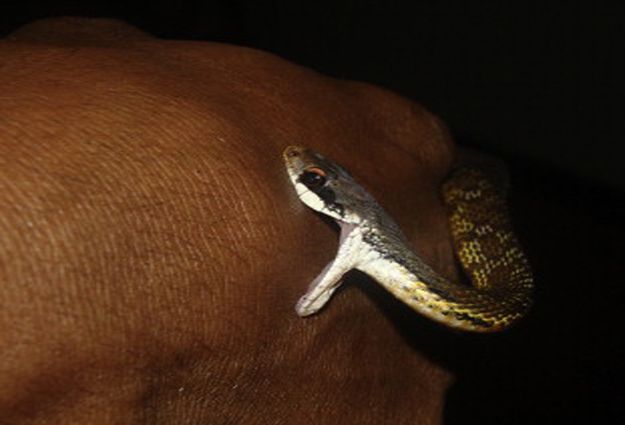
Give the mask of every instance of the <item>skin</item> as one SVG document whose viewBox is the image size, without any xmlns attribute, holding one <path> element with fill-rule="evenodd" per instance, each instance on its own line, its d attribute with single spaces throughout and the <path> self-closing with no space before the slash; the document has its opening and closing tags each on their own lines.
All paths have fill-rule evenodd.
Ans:
<svg viewBox="0 0 625 425">
<path fill-rule="evenodd" d="M 419 106 L 389 92 L 365 84 L 334 80 L 264 52 L 213 43 L 160 41 L 119 22 L 65 19 L 32 23 L 0 43 L 0 235 L 0 348 L 0 424 L 51 424 L 194 424 L 198 423 L 319 424 L 440 423 L 445 396 L 453 375 L 419 343 L 447 333 L 421 320 L 394 315 L 384 306 L 391 301 L 368 289 L 367 278 L 356 274 L 319 315 L 302 320 L 293 307 L 311 280 L 335 254 L 338 232 L 299 202 L 283 167 L 281 153 L 288 144 L 304 144 L 343 163 L 392 215 L 426 261 L 447 278 L 458 278 L 438 189 L 454 157 L 453 145 L 442 122 Z M 407 323 L 417 333 L 409 337 L 401 330 Z"/>
</svg>

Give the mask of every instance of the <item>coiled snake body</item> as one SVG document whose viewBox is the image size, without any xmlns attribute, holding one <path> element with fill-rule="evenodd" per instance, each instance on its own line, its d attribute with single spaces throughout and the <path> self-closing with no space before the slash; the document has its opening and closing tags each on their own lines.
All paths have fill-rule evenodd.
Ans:
<svg viewBox="0 0 625 425">
<path fill-rule="evenodd" d="M 511 228 L 503 193 L 478 170 L 469 168 L 459 169 L 449 177 L 443 185 L 442 196 L 449 209 L 450 227 L 457 255 L 463 268 L 471 279 L 473 287 L 450 282 L 433 271 L 409 246 L 399 227 L 368 192 L 357 183 L 343 168 L 313 151 L 304 147 L 290 146 L 283 153 L 287 171 L 301 201 L 313 209 L 331 217 L 340 225 L 341 231 L 339 248 L 335 258 L 311 284 L 307 292 L 297 303 L 296 310 L 300 316 L 307 316 L 315 313 L 325 305 L 340 284 L 343 274 L 352 269 L 357 269 L 369 275 L 405 304 L 429 318 L 451 327 L 478 332 L 490 332 L 503 329 L 522 317 L 530 306 L 533 280 L 529 264 Z"/>
</svg>

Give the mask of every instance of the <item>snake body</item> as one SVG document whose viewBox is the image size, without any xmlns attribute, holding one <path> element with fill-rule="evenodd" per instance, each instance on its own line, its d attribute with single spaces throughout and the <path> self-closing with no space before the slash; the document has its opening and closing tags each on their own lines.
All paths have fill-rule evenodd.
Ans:
<svg viewBox="0 0 625 425">
<path fill-rule="evenodd" d="M 344 168 L 305 147 L 289 146 L 283 155 L 288 174 L 301 201 L 313 209 L 334 219 L 341 228 L 340 244 L 336 257 L 311 284 L 307 292 L 298 302 L 296 310 L 300 316 L 307 316 L 315 313 L 325 305 L 340 284 L 343 274 L 352 269 L 357 269 L 369 275 L 405 304 L 429 318 L 448 326 L 468 331 L 491 332 L 504 329 L 522 317 L 530 306 L 533 287 L 533 278 L 529 264 L 512 229 L 508 215 L 504 193 L 479 170 L 472 168 L 457 169 L 443 184 L 442 197 L 448 208 L 450 229 L 457 257 L 472 283 L 471 287 L 448 281 L 426 264 L 409 245 L 399 227 L 377 202 Z"/>
</svg>

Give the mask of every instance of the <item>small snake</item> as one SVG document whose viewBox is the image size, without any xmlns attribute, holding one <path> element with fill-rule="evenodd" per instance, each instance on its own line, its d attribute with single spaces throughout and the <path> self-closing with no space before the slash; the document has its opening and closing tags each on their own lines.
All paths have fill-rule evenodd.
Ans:
<svg viewBox="0 0 625 425">
<path fill-rule="evenodd" d="M 315 313 L 325 305 L 339 285 L 344 274 L 353 268 L 362 271 L 384 286 L 390 293 L 413 309 L 429 318 L 448 326 L 473 332 L 493 332 L 507 327 L 523 316 L 530 306 L 533 287 L 533 279 L 529 264 L 511 228 L 503 193 L 477 169 L 465 168 L 455 171 L 443 184 L 442 197 L 449 210 L 450 227 L 456 253 L 464 270 L 471 277 L 472 286 L 453 283 L 440 276 L 409 247 L 407 240 L 395 222 L 366 190 L 342 167 L 307 148 L 292 145 L 284 151 L 283 156 L 288 174 L 300 200 L 311 208 L 334 219 L 341 228 L 337 255 L 314 280 L 306 293 L 297 303 L 296 310 L 300 316 L 307 316 Z"/>
</svg>

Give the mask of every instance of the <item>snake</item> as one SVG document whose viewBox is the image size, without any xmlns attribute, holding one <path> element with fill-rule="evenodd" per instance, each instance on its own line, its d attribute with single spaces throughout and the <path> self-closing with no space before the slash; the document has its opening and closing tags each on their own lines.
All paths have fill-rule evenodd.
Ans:
<svg viewBox="0 0 625 425">
<path fill-rule="evenodd" d="M 311 209 L 332 219 L 340 227 L 339 244 L 335 257 L 312 282 L 297 303 L 295 310 L 300 317 L 313 315 L 326 305 L 348 271 L 355 269 L 364 273 L 380 284 L 397 299 L 425 317 L 448 327 L 471 332 L 495 332 L 510 327 L 526 314 L 532 302 L 533 276 L 529 262 L 513 230 L 507 207 L 505 191 L 489 178 L 485 172 L 475 167 L 461 167 L 454 169 L 442 183 L 441 198 L 447 211 L 450 233 L 455 255 L 471 284 L 448 280 L 440 275 L 422 259 L 412 247 L 396 223 L 367 190 L 360 185 L 346 169 L 309 148 L 301 146 L 288 146 L 282 154 L 288 176 L 300 201 Z"/>
</svg>

